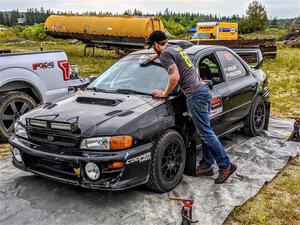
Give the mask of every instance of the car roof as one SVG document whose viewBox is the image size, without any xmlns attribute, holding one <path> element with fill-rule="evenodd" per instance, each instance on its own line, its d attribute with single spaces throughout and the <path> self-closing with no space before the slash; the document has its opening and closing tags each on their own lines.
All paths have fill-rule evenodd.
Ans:
<svg viewBox="0 0 300 225">
<path fill-rule="evenodd" d="M 193 55 L 200 51 L 210 49 L 221 49 L 219 50 L 226 48 L 227 50 L 227 48 L 223 46 L 207 45 L 193 45 L 184 49 L 185 53 L 189 55 Z M 141 50 L 130 53 L 129 55 L 134 55 L 147 54 L 151 54 L 155 53 L 153 49 L 143 49 L 145 50 Z"/>
</svg>

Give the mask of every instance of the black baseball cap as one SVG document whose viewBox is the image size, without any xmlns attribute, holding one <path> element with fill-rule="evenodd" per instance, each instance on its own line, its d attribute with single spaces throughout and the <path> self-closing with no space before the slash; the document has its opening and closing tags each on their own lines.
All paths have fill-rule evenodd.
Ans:
<svg viewBox="0 0 300 225">
<path fill-rule="evenodd" d="M 149 37 L 146 43 L 147 43 L 148 49 L 150 49 L 155 42 L 157 43 L 161 41 L 167 40 L 167 36 L 166 35 L 163 31 L 157 30 L 153 32 L 152 32 Z"/>
</svg>

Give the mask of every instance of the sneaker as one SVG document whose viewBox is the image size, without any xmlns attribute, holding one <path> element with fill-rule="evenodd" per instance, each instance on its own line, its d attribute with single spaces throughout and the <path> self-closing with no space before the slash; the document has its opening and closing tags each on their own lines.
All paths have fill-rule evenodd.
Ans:
<svg viewBox="0 0 300 225">
<path fill-rule="evenodd" d="M 196 174 L 198 176 L 212 176 L 214 175 L 213 168 L 214 167 L 206 168 L 197 167 Z"/>
<path fill-rule="evenodd" d="M 221 184 L 223 183 L 236 171 L 237 167 L 235 164 L 230 163 L 230 164 L 227 168 L 220 170 L 218 178 L 215 181 L 216 184 Z"/>
</svg>

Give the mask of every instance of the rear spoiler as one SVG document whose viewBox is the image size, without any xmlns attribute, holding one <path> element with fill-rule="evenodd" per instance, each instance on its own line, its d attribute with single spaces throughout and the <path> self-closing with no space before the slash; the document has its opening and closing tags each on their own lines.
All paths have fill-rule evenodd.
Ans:
<svg viewBox="0 0 300 225">
<path fill-rule="evenodd" d="M 253 66 L 250 66 L 255 69 L 259 69 L 262 67 L 263 61 L 263 55 L 260 49 L 231 49 L 235 52 L 245 61 L 249 64 L 256 64 Z"/>
</svg>

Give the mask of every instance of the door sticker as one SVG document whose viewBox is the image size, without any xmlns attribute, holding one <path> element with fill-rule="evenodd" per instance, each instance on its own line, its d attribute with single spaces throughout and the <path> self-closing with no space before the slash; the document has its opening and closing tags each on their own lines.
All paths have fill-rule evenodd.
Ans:
<svg viewBox="0 0 300 225">
<path fill-rule="evenodd" d="M 211 111 L 210 115 L 211 117 L 215 117 L 222 113 L 223 111 L 223 106 L 221 97 L 216 97 L 212 99 L 211 104 Z"/>
</svg>

